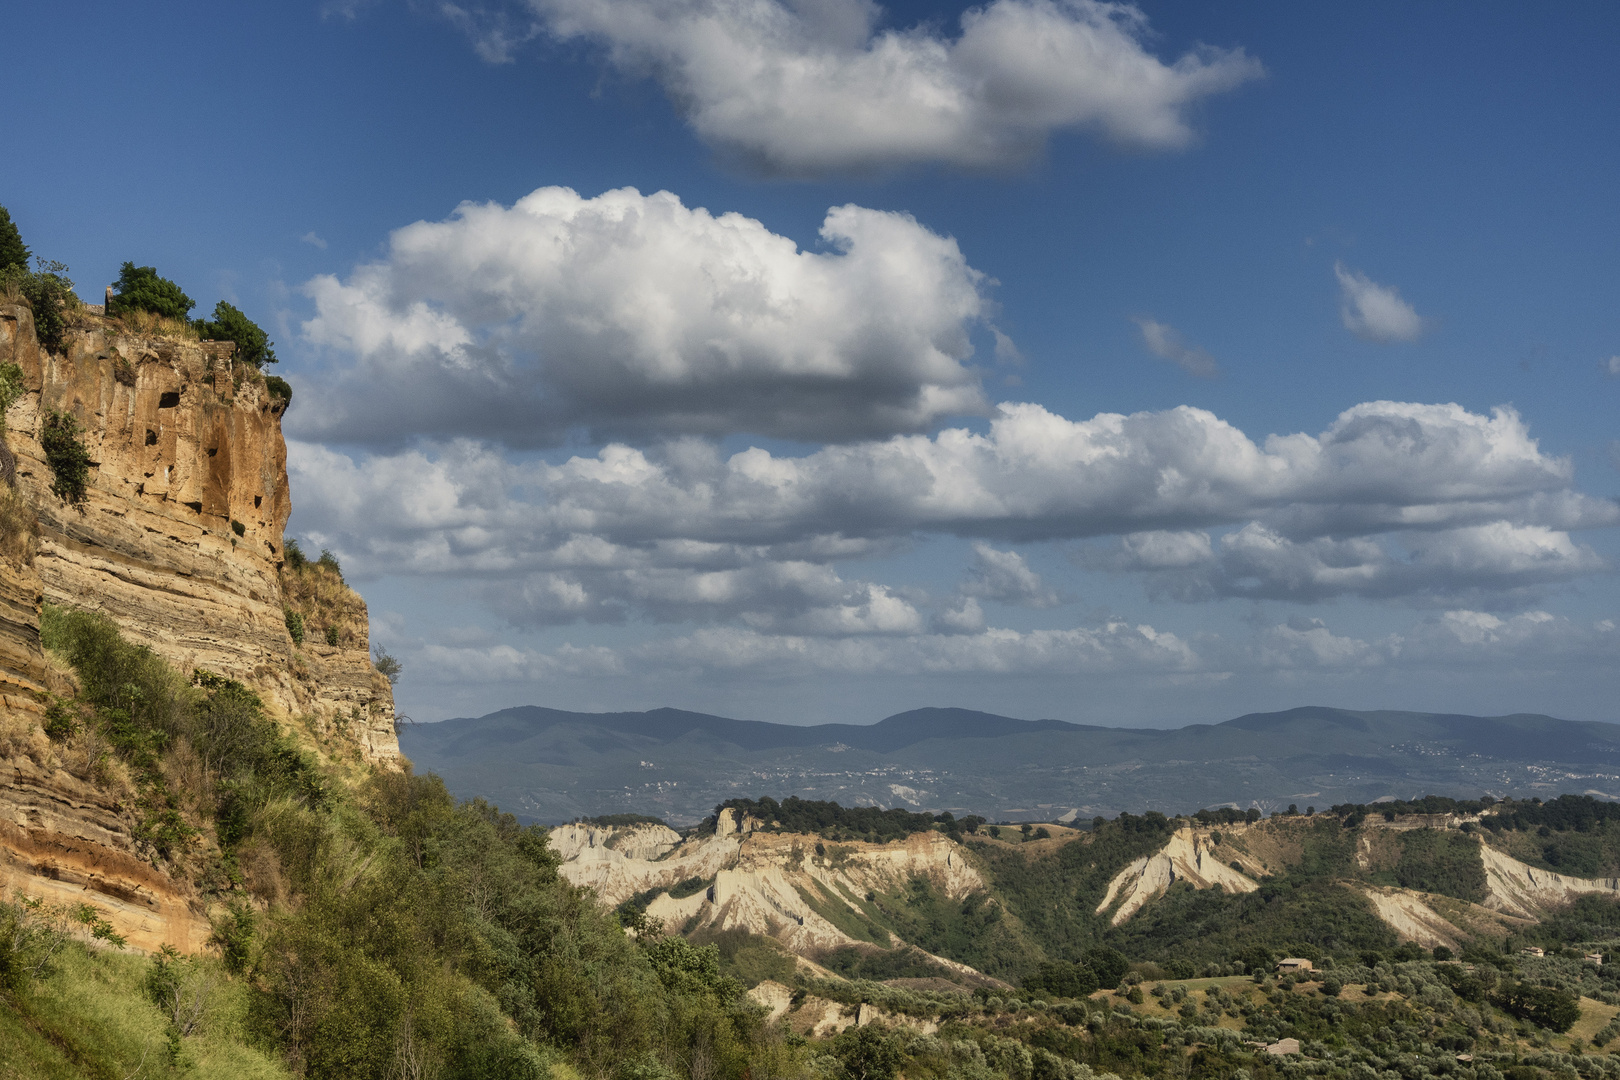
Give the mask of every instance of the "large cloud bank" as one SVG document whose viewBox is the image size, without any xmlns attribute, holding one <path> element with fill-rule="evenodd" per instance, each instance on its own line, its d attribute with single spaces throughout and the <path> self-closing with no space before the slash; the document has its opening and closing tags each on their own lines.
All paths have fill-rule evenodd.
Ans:
<svg viewBox="0 0 1620 1080">
<path fill-rule="evenodd" d="M 847 206 L 830 209 L 820 233 L 827 249 L 808 252 L 750 218 L 685 207 L 675 195 L 622 189 L 586 199 L 566 188 L 542 188 L 509 207 L 465 203 L 448 221 L 417 223 L 394 232 L 386 259 L 359 267 L 347 280 L 321 275 L 305 286 L 317 309 L 304 334 L 339 362 L 305 394 L 292 422 L 298 435 L 358 442 L 391 441 L 404 435 L 474 435 L 515 444 L 549 444 L 582 425 L 610 434 L 755 434 L 821 441 L 925 430 L 945 416 L 986 412 L 969 335 L 988 313 L 981 274 L 969 267 L 954 241 L 931 232 L 907 215 Z"/>
<path fill-rule="evenodd" d="M 1071 421 L 1034 404 L 1001 405 L 985 434 L 961 429 L 825 448 L 795 458 L 756 448 L 722 457 L 712 444 L 681 440 L 654 451 L 617 444 L 558 463 L 522 462 L 472 442 L 358 458 L 308 444 L 293 444 L 290 457 L 306 520 L 364 564 L 398 573 L 491 575 L 502 581 L 492 600 L 515 622 L 738 618 L 755 629 L 814 634 L 912 633 L 924 626 L 923 598 L 878 583 L 846 581 L 832 567 L 936 532 L 1004 542 L 1120 537 L 1108 566 L 1174 579 L 1189 598 L 1220 594 L 1314 600 L 1345 593 L 1399 598 L 1476 596 L 1569 580 L 1604 568 L 1602 560 L 1567 531 L 1615 523 L 1616 505 L 1573 492 L 1571 462 L 1544 454 L 1511 409 L 1483 416 L 1457 406 L 1373 402 L 1347 410 L 1323 434 L 1272 436 L 1258 443 L 1207 411 L 1190 408 Z M 1020 559 L 982 544 L 962 597 L 1048 605 L 1056 599 Z M 1231 528 L 1217 544 L 1206 530 Z"/>
<path fill-rule="evenodd" d="M 524 29 L 506 11 L 481 19 L 459 8 L 455 16 L 489 60 L 510 60 L 514 44 L 542 31 L 562 40 L 584 40 L 600 46 L 618 70 L 657 79 L 703 140 L 766 171 L 800 176 L 931 163 L 998 169 L 1035 156 L 1053 131 L 1081 128 L 1128 146 L 1161 149 L 1183 147 L 1193 136 L 1186 114 L 1193 104 L 1259 76 L 1262 67 L 1238 49 L 1201 48 L 1167 64 L 1145 49 L 1146 17 L 1132 5 L 1082 0 L 997 0 L 962 15 L 960 36 L 948 37 L 933 29 L 877 30 L 881 9 L 868 0 L 527 0 L 534 21 Z"/>
</svg>

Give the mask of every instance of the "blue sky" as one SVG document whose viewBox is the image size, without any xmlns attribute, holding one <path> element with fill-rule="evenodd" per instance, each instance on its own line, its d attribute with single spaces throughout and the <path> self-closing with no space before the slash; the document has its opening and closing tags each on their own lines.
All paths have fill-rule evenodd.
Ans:
<svg viewBox="0 0 1620 1080">
<path fill-rule="evenodd" d="M 540 0 L 479 6 L 374 3 L 54 5 L 19 12 L 0 197 L 37 253 L 66 262 L 89 299 L 131 258 L 181 282 L 205 310 L 228 298 L 270 328 L 296 396 L 288 421 L 296 535 L 335 549 L 372 609 L 374 635 L 406 662 L 399 703 L 420 720 L 520 705 L 615 709 L 666 705 L 790 722 L 864 721 L 923 704 L 1102 723 L 1172 725 L 1306 703 L 1616 719 L 1620 354 L 1615 50 L 1620 14 L 1611 4 L 1144 4 L 1137 8 L 1000 0 L 985 7 L 777 0 Z"/>
</svg>

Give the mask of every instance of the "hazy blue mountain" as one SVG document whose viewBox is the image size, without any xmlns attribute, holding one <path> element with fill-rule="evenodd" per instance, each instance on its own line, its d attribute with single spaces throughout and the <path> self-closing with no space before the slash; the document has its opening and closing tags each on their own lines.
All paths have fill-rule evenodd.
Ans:
<svg viewBox="0 0 1620 1080">
<path fill-rule="evenodd" d="M 739 720 L 671 709 L 634 713 L 575 713 L 530 706 L 403 729 L 400 742 L 419 770 L 438 772 L 460 796 L 481 795 L 534 821 L 555 822 L 578 816 L 631 811 L 663 815 L 673 822 L 694 822 L 725 798 L 740 795 L 798 796 L 1028 821 L 1156 809 L 1173 812 L 1231 804 L 1269 809 L 1425 794 L 1620 793 L 1620 724 L 1568 721 L 1532 714 L 1491 717 L 1307 707 L 1170 730 L 1105 728 L 1048 720 L 1028 721 L 963 709 L 933 708 L 903 712 L 872 725 L 831 724 L 806 727 Z"/>
</svg>

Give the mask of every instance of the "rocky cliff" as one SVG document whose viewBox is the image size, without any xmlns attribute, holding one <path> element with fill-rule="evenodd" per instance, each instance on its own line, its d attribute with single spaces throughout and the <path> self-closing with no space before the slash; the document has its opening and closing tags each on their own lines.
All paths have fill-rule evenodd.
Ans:
<svg viewBox="0 0 1620 1080">
<path fill-rule="evenodd" d="M 1120 925 L 1177 881 L 1186 882 L 1196 889 L 1221 888 L 1234 893 L 1255 891 L 1259 884 L 1240 871 L 1223 863 L 1212 849 L 1209 838 L 1189 827 L 1175 832 L 1169 842 L 1158 852 L 1135 860 L 1112 879 L 1096 913 L 1101 915 L 1113 905 L 1118 904 L 1110 919 L 1111 925 Z"/>
<path fill-rule="evenodd" d="M 742 930 L 773 938 L 796 955 L 812 958 L 843 946 L 864 946 L 889 935 L 871 922 L 869 907 L 876 893 L 899 894 L 914 878 L 922 878 L 956 901 L 987 890 L 987 884 L 962 847 L 941 833 L 921 833 L 887 844 L 859 843 L 826 844 L 811 836 L 762 831 L 758 822 L 727 809 L 719 813 L 715 833 L 686 839 L 659 825 L 612 828 L 575 824 L 552 830 L 552 844 L 565 859 L 560 870 L 572 882 L 592 888 L 610 906 L 638 896 L 647 900 L 646 914 L 677 930 Z M 969 966 L 933 955 L 936 964 L 972 981 L 993 982 Z"/>
<path fill-rule="evenodd" d="M 133 640 L 147 645 L 185 673 L 205 669 L 240 680 L 258 691 L 275 717 L 325 739 L 325 747 L 389 768 L 400 762 L 389 683 L 371 665 L 363 601 L 339 582 L 314 583 L 285 567 L 283 532 L 291 507 L 280 422 L 285 403 L 271 396 L 262 377 L 213 344 L 128 335 L 115 320 L 83 316 L 58 355 L 40 349 L 27 306 L 0 304 L 0 362 L 20 365 L 27 393 L 8 413 L 6 443 L 16 460 L 16 487 L 0 491 L 0 742 L 0 887 L 59 902 L 89 900 L 139 949 L 170 943 L 188 952 L 199 949 L 211 929 L 195 888 L 144 858 L 133 836 L 128 778 L 100 766 L 96 755 L 49 742 L 40 728 L 48 693 L 71 691 L 71 677 L 55 667 L 39 646 L 40 605 L 46 600 L 104 612 Z M 85 501 L 72 506 L 51 492 L 53 477 L 39 440 L 42 418 L 53 409 L 74 417 L 91 460 Z M 300 647 L 291 639 L 285 611 L 288 606 L 326 615 L 336 641 L 328 645 L 324 624 Z"/>
<path fill-rule="evenodd" d="M 116 321 L 86 315 L 57 355 L 40 349 L 25 305 L 0 306 L 0 361 L 19 364 L 29 393 L 9 412 L 9 445 L 17 457 L 18 486 L 38 508 L 41 530 L 36 564 L 46 599 L 107 613 L 132 640 L 147 644 L 183 671 L 205 668 L 251 685 L 281 717 L 312 716 L 341 727 L 360 720 L 352 732 L 367 760 L 397 759 L 390 685 L 371 664 L 363 601 L 346 589 L 352 608 L 334 645 L 314 633 L 298 648 L 287 630 L 283 531 L 291 509 L 281 422 L 284 405 L 250 366 L 233 362 L 217 344 L 128 335 Z M 47 410 L 65 412 L 79 422 L 92 462 L 86 502 L 69 506 L 50 492 L 53 477 L 39 442 L 41 420 Z"/>
</svg>

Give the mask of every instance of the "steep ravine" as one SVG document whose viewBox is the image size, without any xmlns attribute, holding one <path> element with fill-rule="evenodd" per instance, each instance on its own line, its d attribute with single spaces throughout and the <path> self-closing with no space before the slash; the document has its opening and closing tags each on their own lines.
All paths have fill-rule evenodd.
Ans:
<svg viewBox="0 0 1620 1080">
<path fill-rule="evenodd" d="M 20 365 L 27 393 L 7 414 L 7 444 L 16 457 L 16 485 L 38 512 L 40 529 L 32 564 L 0 561 L 0 887 L 58 901 L 89 900 L 103 910 L 134 947 L 149 949 L 166 942 L 194 952 L 209 933 L 206 915 L 192 885 L 172 879 L 137 850 L 124 793 L 86 780 L 39 731 L 48 692 L 70 688 L 39 648 L 40 606 L 45 600 L 106 613 L 132 641 L 148 646 L 185 674 L 204 669 L 239 680 L 257 691 L 278 721 L 298 724 L 362 761 L 398 767 L 391 688 L 371 663 L 363 601 L 347 590 L 339 643 L 328 646 L 317 632 L 296 647 L 285 624 L 283 532 L 291 507 L 281 422 L 284 403 L 271 397 L 263 380 L 211 344 L 128 335 L 116 321 L 85 315 L 57 355 L 40 349 L 27 306 L 0 304 L 0 362 Z M 75 508 L 51 493 L 52 475 L 39 441 L 41 419 L 53 408 L 76 418 L 92 462 L 86 500 Z"/>
</svg>

